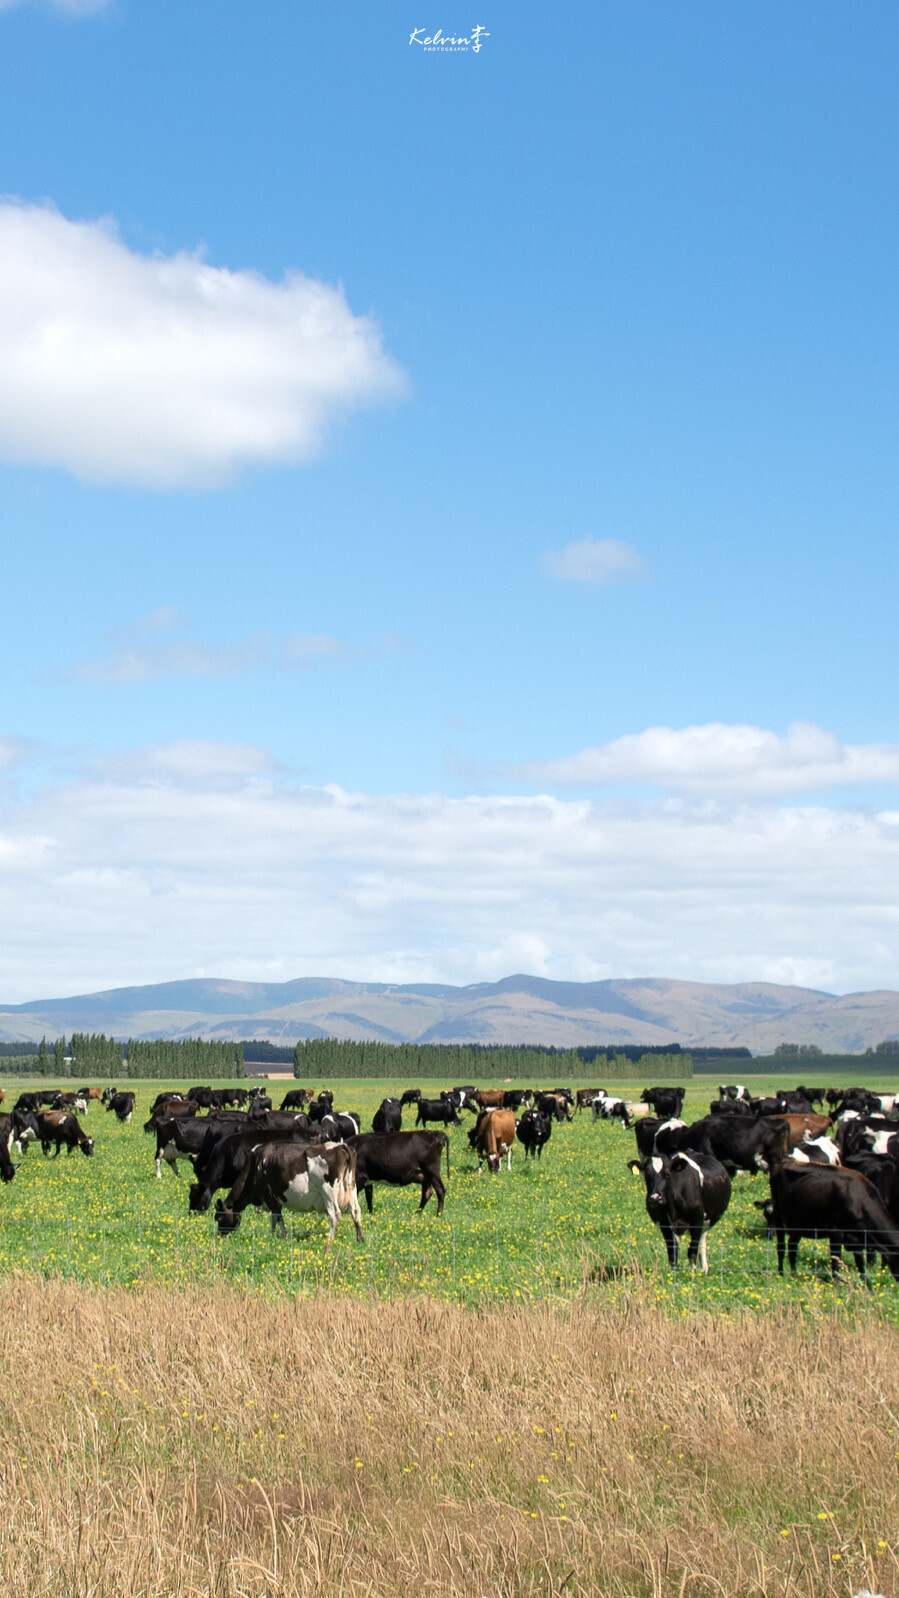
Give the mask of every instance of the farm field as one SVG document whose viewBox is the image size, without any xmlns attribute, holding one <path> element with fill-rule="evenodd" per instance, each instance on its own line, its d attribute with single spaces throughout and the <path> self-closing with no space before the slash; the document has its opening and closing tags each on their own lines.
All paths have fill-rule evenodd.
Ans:
<svg viewBox="0 0 899 1598">
<path fill-rule="evenodd" d="M 708 1278 L 683 1267 L 673 1280 L 659 1234 L 645 1213 L 643 1184 L 625 1165 L 635 1152 L 634 1136 L 617 1122 L 593 1124 L 588 1111 L 556 1127 L 539 1163 L 527 1159 L 516 1145 L 511 1172 L 478 1175 L 464 1129 L 450 1130 L 450 1172 L 445 1215 L 438 1221 L 434 1199 L 420 1214 L 416 1190 L 376 1187 L 374 1216 L 364 1215 L 364 1242 L 356 1243 L 348 1215 L 341 1222 L 335 1244 L 328 1250 L 321 1218 L 286 1216 L 287 1238 L 272 1235 L 268 1217 L 248 1210 L 236 1236 L 218 1238 L 212 1215 L 192 1216 L 187 1211 L 188 1177 L 154 1176 L 154 1140 L 142 1133 L 142 1123 L 161 1083 L 138 1083 L 138 1105 L 131 1125 L 122 1126 L 96 1106 L 84 1120 L 97 1145 L 91 1160 L 77 1153 L 48 1160 L 33 1148 L 21 1162 L 14 1182 L 0 1190 L 0 1274 L 20 1270 L 127 1286 L 159 1280 L 172 1285 L 228 1281 L 264 1294 L 314 1294 L 377 1297 L 424 1295 L 466 1306 L 567 1302 L 584 1296 L 601 1304 L 628 1298 L 638 1287 L 666 1312 L 681 1315 L 705 1309 L 719 1313 L 792 1307 L 817 1316 L 834 1303 L 824 1245 L 803 1242 L 796 1280 L 777 1278 L 774 1251 L 754 1202 L 767 1196 L 766 1178 L 737 1175 L 729 1211 L 710 1235 Z M 875 1267 L 867 1290 L 849 1264 L 835 1295 L 852 1316 L 899 1322 L 899 1289 L 888 1272 Z M 383 1081 L 332 1083 L 338 1107 L 360 1112 L 365 1131 L 385 1089 Z M 690 1084 L 684 1113 L 691 1119 L 706 1109 L 715 1084 L 699 1077 Z M 619 1084 L 621 1093 L 638 1097 L 640 1084 Z M 290 1083 L 271 1084 L 276 1105 Z M 870 1085 L 887 1087 L 892 1079 L 871 1074 Z M 7 1104 L 19 1088 L 6 1082 Z M 759 1090 L 772 1079 L 747 1079 Z M 415 1113 L 409 1107 L 403 1124 L 412 1126 Z"/>
<path fill-rule="evenodd" d="M 731 1211 L 712 1235 L 710 1280 L 682 1271 L 675 1286 L 643 1207 L 643 1186 L 625 1170 L 634 1136 L 584 1114 L 556 1130 L 536 1171 L 516 1149 L 511 1175 L 476 1177 L 464 1132 L 454 1131 L 446 1213 L 417 1215 L 415 1190 L 378 1190 L 361 1246 L 344 1220 L 329 1256 L 320 1221 L 289 1218 L 286 1244 L 249 1212 L 237 1236 L 217 1242 L 211 1217 L 187 1217 L 186 1180 L 155 1179 L 151 1141 L 139 1128 L 159 1084 L 145 1083 L 133 1123 L 123 1128 L 96 1107 L 86 1117 L 97 1155 L 46 1160 L 32 1149 L 0 1197 L 0 1486 L 0 1574 L 10 1598 L 431 1598 L 846 1598 L 862 1589 L 899 1598 L 899 1388 L 895 1360 L 898 1287 L 877 1272 L 870 1293 L 851 1274 L 835 1292 L 804 1246 L 798 1281 L 778 1283 L 752 1205 L 765 1180 L 738 1177 Z M 335 1084 L 337 1102 L 371 1117 L 384 1084 Z M 689 1114 L 709 1102 L 701 1080 L 690 1087 Z"/>
</svg>

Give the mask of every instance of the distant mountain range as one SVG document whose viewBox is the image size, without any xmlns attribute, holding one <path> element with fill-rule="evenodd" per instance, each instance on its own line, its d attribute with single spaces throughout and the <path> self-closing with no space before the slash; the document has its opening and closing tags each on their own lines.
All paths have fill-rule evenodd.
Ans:
<svg viewBox="0 0 899 1598">
<path fill-rule="evenodd" d="M 808 989 L 761 983 L 718 985 L 650 978 L 578 983 L 515 975 L 494 983 L 468 985 L 359 983 L 327 978 L 303 978 L 279 984 L 198 979 L 115 989 L 93 994 L 0 1007 L 0 1042 L 35 1041 L 73 1032 L 101 1032 L 120 1038 L 169 1038 L 254 1039 L 289 1045 L 302 1038 L 334 1036 L 342 1039 L 455 1043 L 543 1043 L 562 1047 L 612 1043 L 745 1047 L 767 1054 L 783 1041 L 818 1044 L 825 1052 L 857 1052 L 899 1033 L 899 993 L 887 990 L 837 996 Z"/>
</svg>

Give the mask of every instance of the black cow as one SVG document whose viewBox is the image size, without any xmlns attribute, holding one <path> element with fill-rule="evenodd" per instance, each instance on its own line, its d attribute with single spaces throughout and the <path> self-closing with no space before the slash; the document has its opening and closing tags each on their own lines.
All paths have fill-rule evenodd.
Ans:
<svg viewBox="0 0 899 1598">
<path fill-rule="evenodd" d="M 400 1101 L 395 1098 L 384 1098 L 381 1103 L 373 1118 L 372 1125 L 373 1132 L 377 1134 L 399 1133 L 402 1129 L 402 1109 Z"/>
<path fill-rule="evenodd" d="M 307 1089 L 289 1090 L 285 1095 L 280 1106 L 281 1111 L 292 1109 L 303 1111 L 307 1104 L 311 1103 L 311 1095 Z"/>
<path fill-rule="evenodd" d="M 421 1090 L 417 1088 L 404 1090 L 400 1100 L 401 1106 L 404 1107 L 408 1104 L 417 1103 L 422 1098 Z"/>
<path fill-rule="evenodd" d="M 743 1100 L 718 1100 L 710 1102 L 709 1111 L 710 1115 L 727 1115 L 748 1117 L 754 1113 L 751 1102 Z M 772 1105 L 776 1107 L 776 1100 L 771 1100 Z M 772 1113 L 776 1113 L 772 1108 Z"/>
<path fill-rule="evenodd" d="M 332 1112 L 319 1123 L 319 1134 L 323 1142 L 336 1142 L 345 1141 L 359 1135 L 361 1131 L 361 1118 L 357 1115 L 346 1112 Z"/>
<path fill-rule="evenodd" d="M 427 1100 L 420 1098 L 417 1102 L 417 1115 L 415 1126 L 427 1126 L 428 1121 L 442 1122 L 446 1125 L 452 1124 L 458 1126 L 462 1124 L 455 1105 L 451 1101 L 441 1100 Z"/>
<path fill-rule="evenodd" d="M 503 1097 L 503 1108 L 519 1109 L 525 1104 L 529 1105 L 533 1096 L 530 1090 L 505 1090 Z"/>
<path fill-rule="evenodd" d="M 641 1091 L 640 1101 L 650 1105 L 654 1110 L 656 1115 L 662 1119 L 676 1118 L 680 1116 L 686 1090 L 682 1087 L 655 1086 Z"/>
<path fill-rule="evenodd" d="M 249 1111 L 250 1117 L 255 1120 L 265 1115 L 273 1109 L 273 1102 L 270 1096 L 262 1091 L 252 1091 L 250 1096 Z"/>
<path fill-rule="evenodd" d="M 525 1150 L 525 1156 L 541 1158 L 543 1147 L 551 1137 L 552 1124 L 551 1117 L 536 1110 L 527 1110 L 517 1123 L 516 1133 Z"/>
<path fill-rule="evenodd" d="M 646 1189 L 646 1209 L 650 1218 L 661 1230 L 672 1269 L 676 1269 L 678 1261 L 678 1236 L 689 1231 L 688 1261 L 694 1268 L 698 1259 L 704 1273 L 708 1272 L 707 1249 L 707 1233 L 727 1209 L 731 1194 L 731 1180 L 723 1165 L 713 1156 L 691 1149 L 670 1157 L 656 1154 L 643 1161 L 629 1161 L 629 1168 L 643 1173 Z"/>
<path fill-rule="evenodd" d="M 161 1165 L 164 1160 L 176 1176 L 180 1176 L 176 1165 L 179 1159 L 189 1160 L 193 1165 L 203 1147 L 212 1125 L 233 1127 L 235 1122 L 221 1118 L 197 1120 L 190 1118 L 170 1116 L 159 1116 L 154 1122 L 153 1128 L 156 1134 L 155 1166 L 157 1178 L 161 1179 Z"/>
<path fill-rule="evenodd" d="M 11 1148 L 14 1138 L 14 1132 L 11 1113 L 10 1115 L 0 1115 L 0 1178 L 6 1184 L 14 1179 L 16 1167 L 12 1164 L 11 1153 Z"/>
<path fill-rule="evenodd" d="M 347 1146 L 355 1150 L 357 1158 L 356 1177 L 357 1192 L 364 1193 L 369 1213 L 373 1207 L 373 1182 L 405 1186 L 417 1181 L 421 1186 L 420 1209 L 424 1209 L 432 1192 L 437 1196 L 437 1216 L 443 1213 L 446 1189 L 441 1176 L 441 1159 L 445 1149 L 448 1177 L 450 1164 L 449 1139 L 445 1131 L 397 1131 L 388 1135 L 365 1134 L 349 1139 Z"/>
<path fill-rule="evenodd" d="M 748 1119 L 726 1116 L 710 1116 L 694 1123 L 678 1135 L 680 1150 L 694 1150 L 714 1156 L 731 1169 L 743 1169 L 753 1174 L 760 1170 L 768 1170 L 775 1161 L 785 1156 L 789 1138 L 789 1124 L 785 1121 L 777 1122 L 762 1118 Z"/>
<path fill-rule="evenodd" d="M 800 1239 L 804 1236 L 828 1240 L 832 1275 L 835 1279 L 842 1264 L 841 1251 L 846 1246 L 853 1255 L 859 1273 L 864 1276 L 866 1256 L 877 1252 L 899 1282 L 899 1231 L 885 1208 L 875 1187 L 857 1170 L 781 1162 L 770 1172 L 772 1221 L 776 1236 L 778 1269 L 782 1275 L 786 1243 L 791 1271 L 795 1271 Z"/>
<path fill-rule="evenodd" d="M 37 1113 L 38 1136 L 45 1156 L 49 1153 L 50 1148 L 55 1144 L 54 1158 L 58 1157 L 61 1145 L 66 1145 L 68 1156 L 77 1146 L 85 1156 L 92 1156 L 94 1151 L 94 1141 L 85 1134 L 76 1117 L 68 1112 L 51 1110 Z"/>
<path fill-rule="evenodd" d="M 333 1241 L 342 1208 L 349 1208 L 355 1225 L 357 1240 L 362 1241 L 361 1213 L 355 1184 L 356 1153 L 346 1145 L 297 1144 L 285 1143 L 263 1143 L 252 1151 L 239 1177 L 225 1200 L 216 1202 L 216 1219 L 220 1233 L 226 1234 L 237 1230 L 243 1209 L 250 1206 L 267 1209 L 272 1216 L 272 1227 L 283 1226 L 283 1208 L 305 1213 L 312 1211 L 326 1214 L 329 1220 L 328 1243 Z"/>
<path fill-rule="evenodd" d="M 865 1176 L 876 1189 L 883 1205 L 895 1225 L 899 1226 L 899 1166 L 890 1158 L 867 1152 L 850 1155 L 845 1162 L 847 1169 L 854 1170 Z"/>
<path fill-rule="evenodd" d="M 136 1101 L 136 1096 L 134 1092 L 121 1092 L 113 1090 L 106 1104 L 107 1113 L 113 1110 L 118 1121 L 123 1124 L 130 1121 Z"/>
<path fill-rule="evenodd" d="M 547 1115 L 560 1122 L 564 1120 L 572 1121 L 573 1115 L 567 1095 L 554 1092 L 539 1092 L 535 1094 L 533 1107 L 542 1114 Z"/>
</svg>

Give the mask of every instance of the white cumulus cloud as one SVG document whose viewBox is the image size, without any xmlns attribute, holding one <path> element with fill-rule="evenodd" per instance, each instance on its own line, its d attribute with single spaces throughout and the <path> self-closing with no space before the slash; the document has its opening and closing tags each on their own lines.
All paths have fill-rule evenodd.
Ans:
<svg viewBox="0 0 899 1598">
<path fill-rule="evenodd" d="M 8 461 L 58 466 L 94 482 L 123 482 L 162 489 L 220 484 L 245 467 L 302 462 L 320 450 L 327 425 L 356 406 L 377 404 L 403 393 L 404 375 L 383 349 L 376 324 L 351 312 L 341 289 L 290 272 L 277 284 L 256 273 L 209 266 L 196 254 L 143 256 L 128 249 L 108 222 L 72 222 L 49 207 L 0 202 L 0 455 Z"/>
<path fill-rule="evenodd" d="M 535 784 L 588 786 L 621 783 L 656 786 L 699 793 L 769 796 L 822 791 L 847 785 L 899 781 L 899 745 L 886 743 L 850 745 L 813 723 L 793 722 L 785 735 L 751 725 L 712 723 L 678 729 L 654 727 L 548 762 L 531 762 L 506 773 Z"/>
<path fill-rule="evenodd" d="M 0 788 L 0 1001 L 197 974 L 285 977 L 315 974 L 398 981 L 491 980 L 522 968 L 573 979 L 652 974 L 702 981 L 795 981 L 831 991 L 895 986 L 899 891 L 899 813 L 805 805 L 613 800 L 354 793 L 293 782 L 265 749 L 195 740 L 94 761 L 76 774 L 26 795 Z"/>
<path fill-rule="evenodd" d="M 649 573 L 648 564 L 633 547 L 614 538 L 597 540 L 587 536 L 562 548 L 547 550 L 542 557 L 545 568 L 553 578 L 591 584 L 609 584 L 628 578 L 646 577 Z"/>
</svg>

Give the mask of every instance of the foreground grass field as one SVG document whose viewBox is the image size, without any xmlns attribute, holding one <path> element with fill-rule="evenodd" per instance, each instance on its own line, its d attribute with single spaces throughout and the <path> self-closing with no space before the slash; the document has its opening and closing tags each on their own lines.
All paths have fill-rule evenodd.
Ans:
<svg viewBox="0 0 899 1598">
<path fill-rule="evenodd" d="M 93 1160 L 77 1154 L 48 1161 L 32 1148 L 11 1184 L 0 1191 L 0 1273 L 20 1270 L 127 1285 L 162 1280 L 173 1285 L 235 1282 L 263 1294 L 295 1293 L 375 1297 L 422 1294 L 468 1306 L 564 1302 L 585 1297 L 608 1304 L 639 1290 L 672 1313 L 794 1307 L 814 1316 L 828 1312 L 834 1295 L 823 1245 L 802 1244 L 798 1278 L 781 1282 L 755 1201 L 767 1196 L 766 1178 L 736 1177 L 730 1210 L 711 1236 L 709 1278 L 683 1270 L 672 1281 L 659 1235 L 645 1214 L 642 1182 L 627 1171 L 626 1160 L 635 1152 L 634 1137 L 617 1123 L 592 1124 L 587 1112 L 556 1128 L 539 1164 L 527 1161 L 516 1147 L 511 1173 L 479 1176 L 463 1130 L 451 1131 L 451 1169 L 445 1215 L 438 1222 L 433 1202 L 419 1215 L 416 1189 L 376 1189 L 374 1217 L 364 1219 L 365 1240 L 357 1245 L 346 1219 L 330 1251 L 319 1218 L 288 1218 L 288 1238 L 272 1237 L 267 1216 L 248 1212 L 237 1235 L 219 1240 L 211 1216 L 188 1215 L 187 1180 L 154 1176 L 153 1141 L 140 1128 L 160 1083 L 138 1085 L 138 1108 L 129 1127 L 94 1107 L 84 1122 L 97 1142 Z M 836 1294 L 853 1315 L 899 1322 L 899 1286 L 877 1267 L 866 1290 L 850 1267 Z M 333 1084 L 338 1106 L 361 1111 L 365 1129 L 385 1089 L 382 1082 Z M 713 1085 L 701 1080 L 691 1084 L 685 1112 L 690 1118 L 707 1108 Z M 273 1083 L 276 1104 L 289 1083 Z M 7 1085 L 7 1103 L 15 1096 L 16 1085 Z"/>
<path fill-rule="evenodd" d="M 896 1598 L 897 1589 L 897 1377 L 895 1332 L 877 1322 L 849 1328 L 841 1310 L 810 1319 L 788 1311 L 674 1319 L 639 1287 L 626 1305 L 506 1306 L 472 1312 L 425 1297 L 389 1303 L 318 1295 L 272 1299 L 223 1286 L 111 1288 L 17 1275 L 0 1284 L 0 1492 L 0 1574 L 8 1598 L 398 1598 L 529 1598 L 533 1595 L 622 1598 L 848 1598 L 862 1587 Z"/>
</svg>

